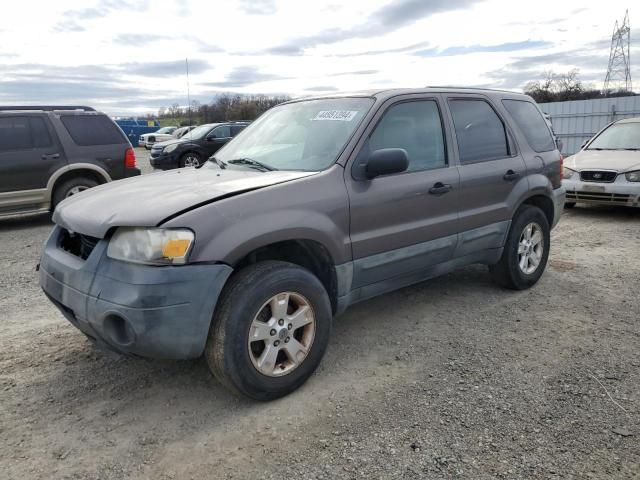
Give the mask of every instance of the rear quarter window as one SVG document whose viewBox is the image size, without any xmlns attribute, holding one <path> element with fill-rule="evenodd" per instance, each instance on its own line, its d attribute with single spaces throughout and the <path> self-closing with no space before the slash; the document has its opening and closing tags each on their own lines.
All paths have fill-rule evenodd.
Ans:
<svg viewBox="0 0 640 480">
<path fill-rule="evenodd" d="M 126 138 L 120 130 L 109 118 L 104 115 L 63 115 L 60 119 L 75 143 L 80 146 L 93 146 L 102 145 L 123 144 L 127 142 Z"/>
<path fill-rule="evenodd" d="M 531 102 L 520 100 L 508 100 L 504 99 L 502 103 L 512 117 L 531 147 L 537 152 L 544 152 L 554 150 L 556 146 L 547 124 L 537 107 Z"/>
</svg>

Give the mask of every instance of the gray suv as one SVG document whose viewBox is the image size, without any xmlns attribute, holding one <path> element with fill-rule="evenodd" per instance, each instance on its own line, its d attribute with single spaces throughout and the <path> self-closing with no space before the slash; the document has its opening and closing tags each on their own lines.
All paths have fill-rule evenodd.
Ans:
<svg viewBox="0 0 640 480">
<path fill-rule="evenodd" d="M 474 89 L 428 88 L 379 91 L 303 99 L 279 105 L 260 117 L 200 167 L 180 169 L 98 187 L 87 193 L 64 201 L 54 213 L 55 228 L 44 246 L 39 277 L 44 291 L 70 322 L 95 342 L 124 354 L 177 359 L 205 356 L 214 375 L 231 390 L 259 400 L 278 398 L 298 388 L 318 366 L 330 338 L 332 318 L 354 303 L 472 264 L 486 264 L 496 283 L 515 290 L 534 286 L 545 269 L 550 247 L 550 229 L 557 224 L 564 202 L 561 159 L 549 128 L 534 101 L 516 93 Z"/>
<path fill-rule="evenodd" d="M 58 203 L 68 197 L 94 186 L 111 181 L 141 174 L 136 167 L 135 154 L 127 138 L 118 126 L 107 116 L 89 107 L 79 106 L 0 106 L 0 217 L 25 213 L 41 213 L 53 210 Z"/>
</svg>

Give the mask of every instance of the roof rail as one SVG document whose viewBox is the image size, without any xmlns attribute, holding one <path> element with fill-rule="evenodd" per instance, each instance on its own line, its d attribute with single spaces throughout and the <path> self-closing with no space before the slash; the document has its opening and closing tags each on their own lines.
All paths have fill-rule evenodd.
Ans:
<svg viewBox="0 0 640 480">
<path fill-rule="evenodd" d="M 19 110 L 28 111 L 46 111 L 69 110 L 95 111 L 93 107 L 83 106 L 70 106 L 52 105 L 47 106 L 0 106 L 0 111 L 21 111 Z"/>
</svg>

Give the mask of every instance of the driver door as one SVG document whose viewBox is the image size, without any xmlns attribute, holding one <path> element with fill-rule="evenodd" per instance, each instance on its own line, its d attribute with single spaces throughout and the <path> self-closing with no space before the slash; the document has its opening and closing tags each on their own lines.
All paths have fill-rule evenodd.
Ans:
<svg viewBox="0 0 640 480">
<path fill-rule="evenodd" d="M 417 273 L 431 266 L 451 259 L 457 242 L 458 226 L 457 198 L 459 194 L 459 175 L 457 167 L 449 163 L 450 140 L 442 118 L 442 105 L 440 95 L 425 97 L 412 95 L 391 99 L 373 120 L 361 143 L 359 153 L 351 165 L 356 170 L 372 151 L 384 148 L 401 148 L 407 151 L 410 166 L 405 172 L 377 177 L 371 180 L 354 178 L 351 167 L 347 169 L 346 180 L 350 203 L 350 231 L 354 264 L 353 289 Z"/>
<path fill-rule="evenodd" d="M 206 140 L 204 147 L 207 157 L 208 158 L 216 152 L 226 143 L 231 139 L 231 131 L 230 126 L 226 125 L 216 127 L 207 135 Z"/>
</svg>

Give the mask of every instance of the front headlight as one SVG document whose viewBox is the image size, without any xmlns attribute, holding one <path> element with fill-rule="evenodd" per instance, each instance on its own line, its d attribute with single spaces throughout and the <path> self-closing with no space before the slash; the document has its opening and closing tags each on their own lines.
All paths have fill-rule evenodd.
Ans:
<svg viewBox="0 0 640 480">
<path fill-rule="evenodd" d="M 636 171 L 628 172 L 625 175 L 627 181 L 632 182 L 640 182 L 640 170 Z"/>
<path fill-rule="evenodd" d="M 563 179 L 569 179 L 573 177 L 573 175 L 577 173 L 576 171 L 569 168 L 565 166 L 563 169 Z"/>
<path fill-rule="evenodd" d="M 178 144 L 172 144 L 165 147 L 164 146 L 163 152 L 166 153 L 170 153 L 174 151 L 178 146 Z"/>
<path fill-rule="evenodd" d="M 107 254 L 110 258 L 135 263 L 154 265 L 186 264 L 194 242 L 194 234 L 191 230 L 185 229 L 138 228 L 122 227 L 117 229 L 109 242 Z"/>
</svg>

